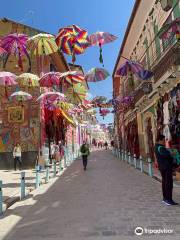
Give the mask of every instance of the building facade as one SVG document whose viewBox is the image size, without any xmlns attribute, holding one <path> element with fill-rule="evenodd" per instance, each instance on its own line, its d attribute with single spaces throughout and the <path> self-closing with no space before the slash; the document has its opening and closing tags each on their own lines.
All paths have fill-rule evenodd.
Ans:
<svg viewBox="0 0 180 240">
<path fill-rule="evenodd" d="M 178 19 L 180 18 L 180 2 L 177 0 L 168 1 L 150 0 L 136 0 L 126 31 L 113 72 L 113 90 L 114 98 L 121 96 L 126 96 L 133 95 L 133 102 L 128 106 L 116 110 L 115 115 L 115 139 L 119 147 L 131 152 L 133 154 L 140 155 L 146 158 L 150 157 L 153 161 L 154 157 L 154 148 L 155 140 L 158 134 L 163 133 L 166 137 L 166 141 L 167 145 L 174 145 L 180 150 L 179 128 L 180 118 L 179 103 L 180 97 L 179 93 L 180 73 L 180 53 L 179 38 L 178 34 L 180 29 L 180 24 Z M 148 80 L 142 80 L 131 74 L 123 77 L 117 75 L 117 71 L 122 64 L 126 61 L 126 59 L 140 63 L 144 68 L 153 72 L 153 77 Z M 164 33 L 165 37 L 162 37 L 162 31 L 167 25 L 177 21 L 175 32 L 171 27 Z M 164 9 L 163 5 L 166 5 L 166 12 Z M 169 1 L 171 4 L 167 7 Z"/>
</svg>

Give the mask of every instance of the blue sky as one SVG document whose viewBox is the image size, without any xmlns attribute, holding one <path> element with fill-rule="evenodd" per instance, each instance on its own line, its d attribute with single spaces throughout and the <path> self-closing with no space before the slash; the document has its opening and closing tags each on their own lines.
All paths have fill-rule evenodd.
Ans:
<svg viewBox="0 0 180 240">
<path fill-rule="evenodd" d="M 105 68 L 109 71 L 111 76 L 119 50 L 127 25 L 135 0 L 93 0 L 89 1 L 83 0 L 53 0 L 49 1 L 45 0 L 30 0 L 26 1 L 22 0 L 13 0 L 7 1 L 1 1 L 0 17 L 6 17 L 20 22 L 24 24 L 31 25 L 36 28 L 55 34 L 57 33 L 59 28 L 69 25 L 75 24 L 88 31 L 89 34 L 99 31 L 109 32 L 119 37 L 115 42 L 103 46 L 103 55 Z M 85 54 L 77 56 L 76 64 L 81 64 L 86 72 L 93 67 L 101 67 L 99 60 L 99 51 L 98 47 L 92 47 L 87 50 Z M 110 99 L 112 96 L 112 77 L 110 77 L 106 80 L 101 82 L 90 84 L 90 91 L 93 96 L 104 95 Z M 110 113 L 104 120 L 99 115 L 98 118 L 101 123 L 108 123 L 113 121 L 113 117 Z"/>
</svg>

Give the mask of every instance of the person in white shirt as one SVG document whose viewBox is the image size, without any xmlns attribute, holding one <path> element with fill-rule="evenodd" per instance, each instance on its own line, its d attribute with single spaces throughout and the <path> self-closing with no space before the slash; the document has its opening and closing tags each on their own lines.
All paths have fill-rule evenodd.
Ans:
<svg viewBox="0 0 180 240">
<path fill-rule="evenodd" d="M 22 162 L 21 158 L 22 154 L 21 147 L 19 143 L 17 143 L 14 148 L 13 151 L 14 165 L 14 169 L 16 172 L 17 163 L 18 161 L 19 166 L 19 170 L 21 170 L 22 166 Z"/>
</svg>

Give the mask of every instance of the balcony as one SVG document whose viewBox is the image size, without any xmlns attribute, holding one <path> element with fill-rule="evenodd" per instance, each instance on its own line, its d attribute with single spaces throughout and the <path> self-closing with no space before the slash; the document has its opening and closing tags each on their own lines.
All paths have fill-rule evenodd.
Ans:
<svg viewBox="0 0 180 240">
<path fill-rule="evenodd" d="M 150 68 L 154 73 L 154 83 L 156 83 L 166 72 L 169 68 L 176 65 L 180 65 L 180 42 L 174 37 L 176 36 L 172 36 L 171 38 L 165 41 L 162 41 L 160 45 L 159 51 L 155 51 L 152 55 L 150 61 Z"/>
</svg>

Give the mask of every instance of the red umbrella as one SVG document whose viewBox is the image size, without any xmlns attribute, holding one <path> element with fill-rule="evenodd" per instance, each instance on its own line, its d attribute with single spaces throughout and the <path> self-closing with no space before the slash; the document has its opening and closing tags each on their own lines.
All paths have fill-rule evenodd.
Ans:
<svg viewBox="0 0 180 240">
<path fill-rule="evenodd" d="M 49 72 L 45 74 L 41 77 L 39 82 L 41 87 L 53 87 L 55 85 L 60 85 L 60 78 L 62 74 L 63 73 L 57 72 Z"/>
<path fill-rule="evenodd" d="M 67 82 L 72 85 L 74 83 L 79 83 L 83 82 L 85 78 L 84 79 L 84 75 L 76 71 L 67 71 L 69 72 L 65 72 L 61 74 L 61 78 L 64 78 L 66 81 Z"/>
</svg>

